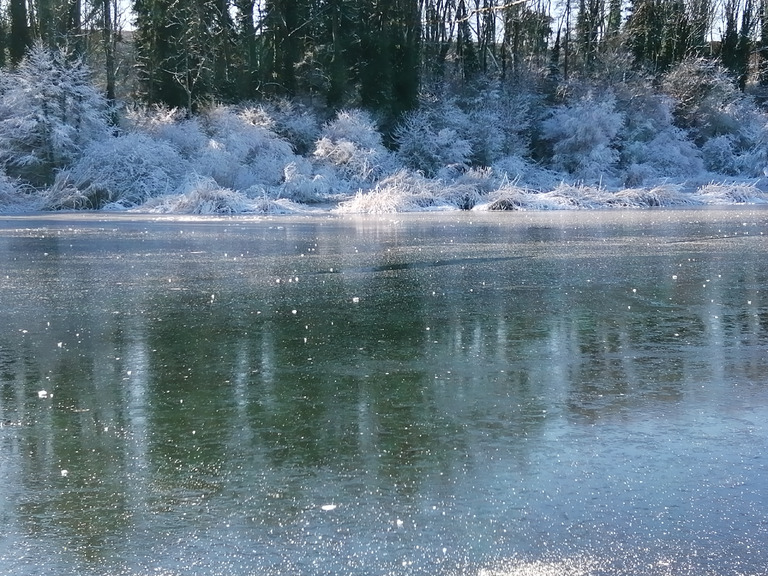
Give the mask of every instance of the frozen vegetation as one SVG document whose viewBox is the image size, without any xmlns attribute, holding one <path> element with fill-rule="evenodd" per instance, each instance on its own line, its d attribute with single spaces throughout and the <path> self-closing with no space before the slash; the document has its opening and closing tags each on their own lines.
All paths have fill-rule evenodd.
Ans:
<svg viewBox="0 0 768 576">
<path fill-rule="evenodd" d="M 768 171 L 768 114 L 721 71 L 705 61 L 687 60 L 672 68 L 654 90 L 641 80 L 627 79 L 604 86 L 573 83 L 553 91 L 492 84 L 422 93 L 419 107 L 405 115 L 385 133 L 373 115 L 361 109 L 330 110 L 287 101 L 255 102 L 236 106 L 212 105 L 191 117 L 176 109 L 128 107 L 110 109 L 81 63 L 36 47 L 16 70 L 0 77 L 0 212 L 67 209 L 128 210 L 200 214 L 281 213 L 311 210 L 365 213 L 435 210 L 541 210 L 619 208 L 766 202 L 764 179 Z"/>
</svg>

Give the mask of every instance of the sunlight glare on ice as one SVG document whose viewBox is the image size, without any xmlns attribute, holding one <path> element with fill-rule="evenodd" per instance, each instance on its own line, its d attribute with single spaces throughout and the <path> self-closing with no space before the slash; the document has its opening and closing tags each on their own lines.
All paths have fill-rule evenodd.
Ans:
<svg viewBox="0 0 768 576">
<path fill-rule="evenodd" d="M 587 576 L 600 567 L 594 559 L 577 557 L 553 561 L 541 560 L 532 561 L 512 560 L 504 561 L 495 566 L 483 568 L 478 572 L 478 576 Z"/>
</svg>

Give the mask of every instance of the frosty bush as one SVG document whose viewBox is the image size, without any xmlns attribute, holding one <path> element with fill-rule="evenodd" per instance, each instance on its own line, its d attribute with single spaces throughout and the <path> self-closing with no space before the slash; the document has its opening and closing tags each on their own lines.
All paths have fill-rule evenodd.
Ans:
<svg viewBox="0 0 768 576">
<path fill-rule="evenodd" d="M 563 181 L 563 174 L 546 168 L 521 157 L 517 156 L 507 156 L 497 161 L 492 167 L 495 174 L 513 184 L 525 188 L 539 190 L 552 190 Z"/>
<path fill-rule="evenodd" d="M 165 108 L 137 109 L 129 113 L 129 125 L 134 129 L 170 143 L 188 159 L 196 173 L 211 177 L 222 187 L 242 191 L 254 186 L 278 186 L 283 179 L 285 166 L 297 160 L 289 143 L 274 132 L 276 123 L 266 108 L 259 106 L 232 107 L 228 106 L 215 106 L 192 118 L 187 118 L 183 111 Z"/>
<path fill-rule="evenodd" d="M 274 120 L 274 131 L 291 144 L 297 154 L 304 155 L 311 153 L 320 134 L 320 124 L 316 116 L 304 106 L 287 100 L 279 100 L 268 104 L 267 109 Z"/>
<path fill-rule="evenodd" d="M 755 184 L 737 183 L 728 184 L 724 183 L 720 184 L 711 183 L 702 187 L 696 191 L 695 196 L 703 202 L 709 204 L 739 204 L 764 203 L 768 200 L 768 196 L 757 188 Z"/>
<path fill-rule="evenodd" d="M 82 157 L 72 167 L 57 174 L 56 180 L 46 195 L 45 207 L 49 209 L 82 208 L 96 209 L 115 203 L 125 208 L 139 206 L 154 196 L 165 194 L 177 188 L 190 167 L 173 146 L 161 140 L 154 140 L 148 136 L 134 133 L 95 143 L 88 147 Z"/>
<path fill-rule="evenodd" d="M 526 155 L 528 151 L 526 134 L 530 127 L 530 111 L 531 97 L 526 94 L 509 96 L 496 89 L 479 91 L 474 97 L 461 99 L 455 96 L 425 97 L 419 109 L 407 115 L 395 131 L 395 139 L 398 145 L 398 155 L 404 164 L 431 177 L 447 167 L 460 168 L 461 173 L 469 167 L 487 167 L 508 154 Z"/>
<path fill-rule="evenodd" d="M 498 101 L 498 94 L 493 92 L 489 94 L 482 94 L 479 100 L 473 102 L 467 115 L 467 123 L 462 135 L 470 142 L 472 151 L 471 160 L 474 166 L 487 167 L 502 156 L 507 147 L 507 135 L 504 130 L 505 120 L 515 116 L 510 110 L 503 110 Z"/>
<path fill-rule="evenodd" d="M 619 158 L 619 152 L 612 146 L 623 124 L 623 115 L 615 111 L 615 98 L 611 93 L 599 98 L 590 95 L 573 105 L 558 107 L 542 125 L 542 134 L 545 139 L 551 141 L 553 150 L 552 163 L 554 168 L 591 181 L 596 181 L 614 170 Z"/>
<path fill-rule="evenodd" d="M 197 117 L 188 118 L 185 110 L 160 106 L 152 107 L 138 107 L 127 111 L 125 118 L 128 131 L 137 131 L 167 142 L 177 148 L 181 154 L 188 158 L 194 157 L 206 146 L 208 139 Z"/>
<path fill-rule="evenodd" d="M 725 71 L 715 63 L 704 59 L 686 59 L 673 68 L 662 80 L 662 90 L 673 98 L 675 116 L 679 125 L 691 131 L 697 143 L 701 145 L 709 138 L 738 131 L 737 118 L 745 98 Z"/>
<path fill-rule="evenodd" d="M 32 195 L 28 193 L 29 191 L 25 190 L 25 186 L 16 180 L 10 178 L 0 169 L 0 213 L 7 212 L 11 212 L 34 208 L 34 201 Z"/>
<path fill-rule="evenodd" d="M 698 174 L 704 169 L 700 151 L 683 130 L 675 126 L 670 98 L 657 95 L 633 92 L 616 105 L 621 107 L 626 123 L 618 135 L 621 142 L 621 164 L 626 167 L 625 184 L 632 186 L 642 185 L 645 181 L 671 177 L 685 177 Z"/>
<path fill-rule="evenodd" d="M 400 170 L 379 182 L 374 189 L 366 192 L 360 191 L 350 200 L 341 203 L 338 208 L 339 213 L 367 213 L 374 214 L 418 211 L 446 203 L 439 201 L 439 195 L 442 187 L 436 181 L 428 179 L 419 174 L 404 170 Z"/>
<path fill-rule="evenodd" d="M 394 134 L 398 149 L 398 156 L 405 165 L 421 172 L 428 177 L 434 177 L 439 170 L 447 166 L 459 166 L 463 169 L 468 167 L 472 153 L 472 147 L 468 140 L 459 137 L 454 129 L 445 127 L 440 129 L 433 125 L 432 115 L 430 111 L 420 110 L 408 114 L 396 129 Z"/>
<path fill-rule="evenodd" d="M 381 137 L 370 115 L 360 110 L 349 110 L 339 112 L 336 118 L 324 126 L 314 151 L 314 158 L 322 163 L 335 167 L 343 178 L 362 183 L 371 183 L 394 170 L 393 158 L 383 145 Z"/>
<path fill-rule="evenodd" d="M 157 212 L 165 212 L 206 215 L 219 214 L 239 214 L 253 211 L 253 203 L 243 194 L 230 189 L 222 188 L 211 178 L 192 176 L 179 189 L 176 194 L 166 196 L 155 201 L 150 206 L 151 210 Z"/>
<path fill-rule="evenodd" d="M 55 171 L 76 160 L 89 142 L 108 136 L 108 112 L 106 100 L 89 84 L 89 71 L 81 61 L 72 59 L 62 52 L 50 52 L 39 44 L 31 49 L 16 71 L 9 73 L 0 98 L 0 161 L 10 175 L 22 178 L 36 186 L 43 186 L 52 182 Z"/>
<path fill-rule="evenodd" d="M 318 202 L 329 199 L 334 193 L 345 187 L 338 181 L 333 173 L 315 173 L 312 164 L 304 158 L 298 158 L 293 162 L 287 164 L 284 169 L 284 180 L 280 187 L 280 196 L 294 201 L 305 202 Z"/>
<path fill-rule="evenodd" d="M 702 154 L 707 169 L 713 172 L 729 175 L 735 175 L 738 171 L 736 156 L 734 148 L 733 137 L 729 135 L 721 135 L 706 141 L 702 148 Z"/>
<path fill-rule="evenodd" d="M 200 119 L 209 138 L 205 146 L 193 161 L 195 170 L 200 174 L 213 177 L 220 186 L 237 190 L 244 190 L 255 185 L 268 186 L 278 186 L 283 179 L 285 167 L 297 159 L 290 145 L 271 130 L 275 124 L 263 108 L 251 107 L 239 109 L 220 106 L 211 109 Z"/>
<path fill-rule="evenodd" d="M 730 77 L 721 68 L 705 60 L 686 60 L 673 69 L 664 79 L 662 88 L 676 100 L 675 115 L 681 125 L 690 130 L 696 142 L 701 146 L 707 168 L 713 171 L 733 175 L 763 176 L 768 164 L 768 129 L 765 115 L 750 97 L 741 92 Z"/>
</svg>

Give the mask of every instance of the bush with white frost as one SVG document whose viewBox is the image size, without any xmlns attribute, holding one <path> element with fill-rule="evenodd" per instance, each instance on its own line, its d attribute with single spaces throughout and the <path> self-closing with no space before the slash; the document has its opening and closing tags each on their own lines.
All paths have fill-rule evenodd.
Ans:
<svg viewBox="0 0 768 576">
<path fill-rule="evenodd" d="M 300 202 L 319 202 L 330 199 L 334 196 L 337 190 L 341 186 L 332 170 L 328 170 L 317 172 L 309 161 L 298 156 L 295 161 L 291 162 L 284 167 L 284 176 L 283 181 L 279 188 L 279 196 Z"/>
<path fill-rule="evenodd" d="M 689 59 L 680 63 L 665 76 L 661 88 L 675 100 L 674 114 L 679 124 L 690 131 L 693 138 L 701 148 L 706 167 L 709 171 L 731 175 L 763 176 L 768 168 L 768 126 L 765 115 L 751 98 L 740 91 L 733 80 L 722 68 L 711 62 L 699 59 Z"/>
<path fill-rule="evenodd" d="M 198 117 L 188 118 L 185 110 L 160 106 L 146 107 L 142 106 L 130 109 L 126 113 L 124 119 L 126 131 L 138 132 L 169 143 L 187 158 L 195 157 L 204 148 L 208 141 L 208 137 L 205 133 Z"/>
<path fill-rule="evenodd" d="M 249 107 L 238 109 L 220 106 L 208 110 L 201 119 L 209 140 L 196 158 L 191 158 L 195 170 L 200 174 L 212 177 L 220 186 L 242 191 L 254 186 L 278 186 L 283 179 L 285 166 L 297 159 L 291 146 L 272 130 L 274 124 L 264 109 Z"/>
<path fill-rule="evenodd" d="M 67 209 L 80 208 L 97 209 L 106 206 L 129 208 L 140 206 L 152 197 L 169 193 L 177 188 L 190 170 L 190 164 L 166 141 L 153 139 L 144 134 L 131 133 L 95 143 L 88 147 L 82 157 L 69 168 L 58 173 L 54 183 L 45 195 L 45 207 L 49 209 Z"/>
<path fill-rule="evenodd" d="M 408 170 L 401 170 L 383 179 L 370 191 L 360 191 L 351 199 L 340 203 L 337 211 L 344 213 L 364 213 L 375 214 L 420 211 L 443 203 L 439 201 L 439 195 L 442 187 L 438 182 Z"/>
<path fill-rule="evenodd" d="M 765 203 L 768 201 L 768 196 L 757 188 L 755 184 L 741 183 L 722 184 L 710 183 L 698 189 L 695 194 L 696 198 L 707 204 L 742 204 Z"/>
<path fill-rule="evenodd" d="M 405 165 L 421 172 L 428 177 L 433 177 L 443 168 L 449 166 L 458 166 L 464 169 L 468 167 L 472 154 L 472 148 L 469 141 L 459 137 L 457 132 L 453 128 L 436 126 L 434 121 L 432 112 L 428 110 L 418 110 L 408 114 L 396 129 L 394 134 L 398 149 L 397 155 Z"/>
<path fill-rule="evenodd" d="M 624 121 L 623 115 L 615 110 L 615 97 L 611 94 L 605 94 L 599 98 L 591 94 L 573 104 L 556 108 L 550 117 L 542 123 L 542 137 L 552 143 L 552 153 L 551 163 L 554 168 L 582 179 L 595 182 L 614 172 L 619 158 L 619 153 L 615 146 L 615 141 Z"/>
<path fill-rule="evenodd" d="M 519 156 L 508 156 L 499 160 L 493 164 L 492 168 L 495 174 L 499 177 L 514 185 L 515 187 L 519 186 L 523 188 L 539 190 L 550 190 L 555 188 L 563 179 L 563 174 L 554 171 Z"/>
<path fill-rule="evenodd" d="M 282 99 L 266 104 L 266 109 L 274 121 L 274 131 L 291 144 L 296 154 L 305 155 L 311 153 L 320 134 L 320 123 L 315 115 L 303 105 Z"/>
<path fill-rule="evenodd" d="M 704 59 L 689 58 L 676 65 L 662 78 L 661 90 L 674 100 L 674 113 L 678 125 L 691 131 L 696 142 L 701 145 L 709 138 L 738 131 L 738 116 L 745 97 L 737 87 L 733 79 L 717 63 Z"/>
<path fill-rule="evenodd" d="M 78 159 L 84 149 L 92 142 L 105 138 L 109 133 L 107 104 L 105 98 L 90 84 L 88 68 L 79 60 L 74 60 L 61 52 L 51 52 L 38 43 L 32 48 L 16 70 L 6 74 L 0 96 L 0 161 L 9 175 L 21 178 L 36 186 L 45 186 L 52 182 L 55 171 Z"/>
<path fill-rule="evenodd" d="M 394 171 L 395 167 L 391 153 L 384 147 L 381 136 L 369 114 L 361 110 L 345 110 L 338 113 L 336 118 L 323 126 L 320 139 L 316 143 L 313 155 L 316 161 L 335 168 L 343 179 L 349 180 L 353 184 L 369 184 Z"/>
<path fill-rule="evenodd" d="M 525 94 L 513 97 L 504 95 L 498 90 L 481 90 L 471 98 L 460 99 L 444 94 L 440 98 L 424 99 L 419 109 L 407 114 L 395 131 L 395 140 L 398 146 L 398 156 L 405 165 L 430 177 L 440 174 L 444 177 L 452 171 L 455 175 L 471 167 L 486 167 L 510 154 L 521 156 L 528 154 L 528 137 L 531 115 L 531 97 Z"/>
<path fill-rule="evenodd" d="M 621 145 L 621 163 L 625 170 L 624 180 L 626 185 L 635 186 L 665 178 L 695 176 L 704 170 L 701 153 L 685 131 L 674 125 L 671 99 L 659 95 L 639 93 L 635 92 L 619 103 L 625 118 L 625 124 L 619 134 Z"/>
<path fill-rule="evenodd" d="M 34 206 L 31 195 L 25 194 L 24 185 L 15 180 L 10 178 L 0 169 L 0 213 L 18 211 L 26 209 L 32 209 Z"/>
<path fill-rule="evenodd" d="M 146 207 L 152 212 L 208 215 L 219 214 L 240 214 L 254 211 L 253 204 L 244 194 L 225 188 L 220 187 L 212 178 L 193 175 L 192 177 L 188 178 L 175 194 L 158 198 L 150 202 Z"/>
</svg>

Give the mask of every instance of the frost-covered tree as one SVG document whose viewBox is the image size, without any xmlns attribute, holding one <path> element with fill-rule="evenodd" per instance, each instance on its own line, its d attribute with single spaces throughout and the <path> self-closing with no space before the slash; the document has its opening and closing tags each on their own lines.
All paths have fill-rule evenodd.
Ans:
<svg viewBox="0 0 768 576">
<path fill-rule="evenodd" d="M 64 52 L 52 52 L 37 44 L 29 52 L 16 71 L 7 74 L 0 99 L 0 161 L 10 176 L 22 178 L 35 186 L 44 186 L 52 183 L 55 172 L 77 159 L 86 145 L 95 140 L 106 137 L 109 133 L 107 100 L 90 84 L 89 70 L 80 60 L 68 58 Z"/>
<path fill-rule="evenodd" d="M 446 167 L 459 168 L 462 172 L 471 166 L 486 167 L 508 155 L 525 155 L 528 151 L 528 131 L 530 127 L 530 117 L 531 99 L 528 93 L 509 95 L 505 90 L 494 88 L 475 91 L 473 95 L 460 98 L 450 94 L 444 94 L 423 102 L 419 109 L 405 116 L 395 131 L 395 139 L 398 146 L 398 155 L 407 166 L 421 171 L 428 176 L 433 176 Z"/>
<path fill-rule="evenodd" d="M 716 65 L 705 60 L 685 60 L 670 71 L 663 79 L 662 89 L 673 98 L 675 104 L 674 113 L 677 124 L 688 130 L 695 142 L 701 147 L 707 169 L 733 175 L 742 174 L 752 176 L 762 176 L 766 167 L 766 157 L 768 153 L 768 119 L 752 98 L 741 92 L 732 78 Z"/>
</svg>

